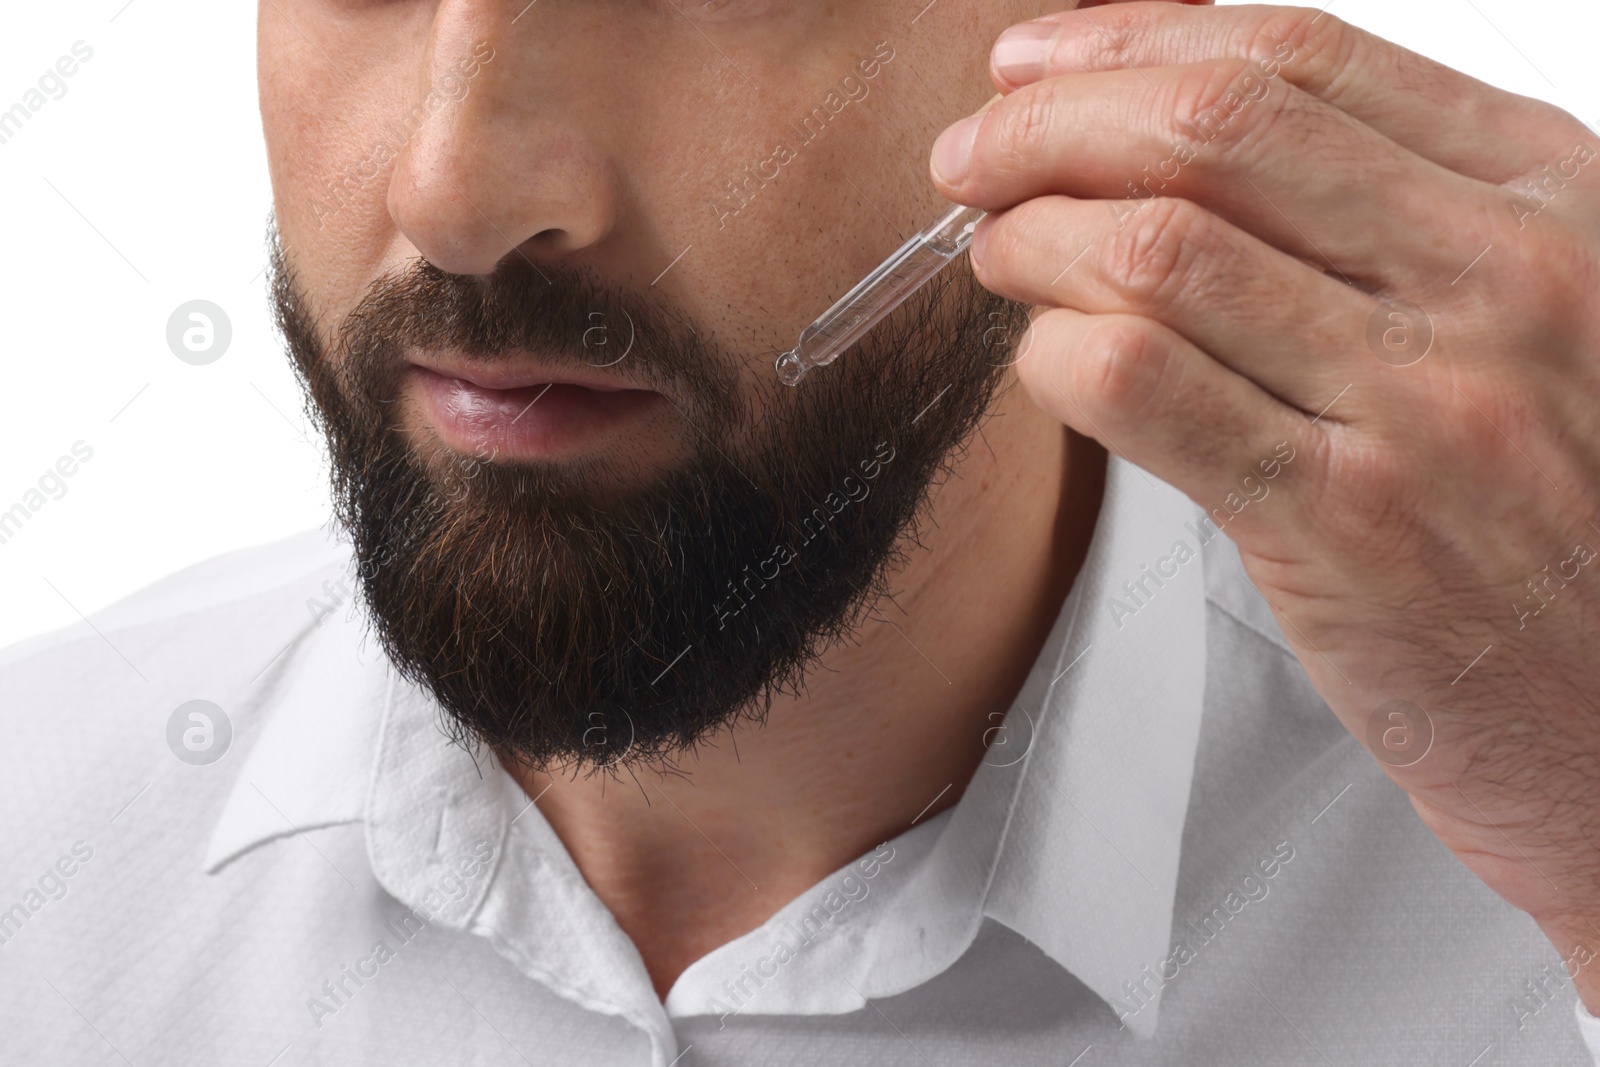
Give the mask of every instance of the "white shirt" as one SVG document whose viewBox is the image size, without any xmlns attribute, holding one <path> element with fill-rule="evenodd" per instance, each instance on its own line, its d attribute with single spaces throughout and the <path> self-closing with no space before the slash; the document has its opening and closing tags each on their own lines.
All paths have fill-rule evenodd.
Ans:
<svg viewBox="0 0 1600 1067">
<path fill-rule="evenodd" d="M 1458 864 L 1315 695 L 1227 539 L 1199 526 L 1201 511 L 1174 490 L 1115 458 L 1089 557 L 1026 684 L 961 801 L 831 875 L 755 930 L 695 961 L 659 1001 L 633 945 L 589 888 L 541 814 L 495 762 L 447 745 L 432 697 L 396 676 L 350 607 L 349 552 L 321 530 L 199 564 L 75 626 L 0 653 L 0 1063 L 289 1067 L 296 1064 L 477 1065 L 967 1064 L 1152 1065 L 1600 1064 L 1600 1023 L 1581 1009 L 1556 953 L 1535 927 Z"/>
</svg>

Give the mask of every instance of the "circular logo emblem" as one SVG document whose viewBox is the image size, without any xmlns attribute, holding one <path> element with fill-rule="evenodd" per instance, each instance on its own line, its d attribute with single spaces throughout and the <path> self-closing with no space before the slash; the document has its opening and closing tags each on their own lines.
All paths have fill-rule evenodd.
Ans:
<svg viewBox="0 0 1600 1067">
<path fill-rule="evenodd" d="M 1382 361 L 1393 366 L 1407 366 L 1418 362 L 1428 354 L 1434 338 L 1434 332 L 1430 317 L 1422 308 L 1407 301 L 1391 300 L 1380 304 L 1369 318 L 1367 326 L 1367 341 L 1372 352 Z"/>
<path fill-rule="evenodd" d="M 620 763 L 632 749 L 635 741 L 635 729 L 630 715 L 623 711 L 626 722 L 626 740 L 618 743 L 623 731 L 613 729 L 604 712 L 594 711 L 588 714 L 588 725 L 582 736 L 581 743 L 593 765 L 599 767 L 607 767 Z"/>
<path fill-rule="evenodd" d="M 231 321 L 221 307 L 207 300 L 191 300 L 181 305 L 172 312 L 167 324 L 167 339 L 170 350 L 181 360 L 192 365 L 204 365 L 212 363 L 221 358 L 231 343 Z"/>
<path fill-rule="evenodd" d="M 1384 703 L 1369 718 L 1366 731 L 1366 745 L 1381 762 L 1396 767 L 1408 767 L 1420 761 L 1430 750 L 1434 734 L 1433 725 L 1426 711 L 1412 701 L 1396 699 Z"/>
<path fill-rule="evenodd" d="M 231 722 L 222 708 L 212 702 L 204 700 L 192 700 L 179 705 L 169 717 L 166 730 L 166 739 L 169 748 L 178 759 L 189 764 L 199 766 L 211 764 L 222 758 L 230 746 L 232 737 Z"/>
<path fill-rule="evenodd" d="M 1001 767 L 1009 767 L 1021 762 L 1030 749 L 1034 738 L 1034 724 L 1030 714 L 1019 704 L 1006 713 L 993 712 L 988 716 L 991 724 L 985 731 L 982 739 L 986 752 L 983 758 L 984 763 Z"/>
<path fill-rule="evenodd" d="M 1036 335 L 1030 327 L 1032 322 L 1023 325 L 1023 337 L 1019 340 L 1014 336 L 1017 325 L 1012 316 L 1004 312 L 996 311 L 988 313 L 990 324 L 981 337 L 985 355 L 985 362 L 992 367 L 1008 367 L 1020 362 L 1032 348 Z"/>
<path fill-rule="evenodd" d="M 622 331 L 614 329 L 606 313 L 598 311 L 590 312 L 586 318 L 586 328 L 582 336 L 582 342 L 586 352 L 585 360 L 593 366 L 608 367 L 617 364 L 630 353 L 635 341 L 635 329 L 630 316 L 624 309 L 623 314 L 627 326 L 625 340 L 621 335 Z"/>
</svg>

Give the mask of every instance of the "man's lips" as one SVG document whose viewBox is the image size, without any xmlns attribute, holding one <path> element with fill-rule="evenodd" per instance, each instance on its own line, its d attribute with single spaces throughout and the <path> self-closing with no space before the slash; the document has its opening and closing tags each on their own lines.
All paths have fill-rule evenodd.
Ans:
<svg viewBox="0 0 1600 1067">
<path fill-rule="evenodd" d="M 591 370 L 542 368 L 533 358 L 519 362 L 513 358 L 505 358 L 493 364 L 484 364 L 438 355 L 413 357 L 411 363 L 442 376 L 460 380 L 486 390 L 503 391 L 557 384 L 571 385 L 602 392 L 640 389 L 619 375 L 598 368 Z"/>
<path fill-rule="evenodd" d="M 452 450 L 490 459 L 527 460 L 568 458 L 594 451 L 618 430 L 653 413 L 666 400 L 660 393 L 635 387 L 608 372 L 541 368 L 537 364 L 508 359 L 491 365 L 433 358 L 413 360 L 404 389 L 417 389 L 427 421 Z"/>
</svg>

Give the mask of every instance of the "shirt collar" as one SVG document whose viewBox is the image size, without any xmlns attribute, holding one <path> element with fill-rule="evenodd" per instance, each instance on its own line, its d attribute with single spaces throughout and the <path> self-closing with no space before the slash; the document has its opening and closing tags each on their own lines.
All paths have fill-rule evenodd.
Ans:
<svg viewBox="0 0 1600 1067">
<path fill-rule="evenodd" d="M 941 873 L 938 898 L 968 897 L 971 918 L 991 917 L 1023 935 L 1119 1012 L 1138 1035 L 1153 1033 L 1162 984 L 1129 1003 L 1130 987 L 1167 952 L 1205 680 L 1205 597 L 1200 510 L 1176 490 L 1114 456 L 1108 464 L 1105 496 L 1086 561 L 1041 654 L 986 759 L 942 829 L 939 843 L 980 840 L 989 857 L 967 855 Z M 569 944 L 575 930 L 615 945 L 611 958 L 635 956 L 623 933 L 587 902 L 581 877 L 536 811 L 525 820 L 526 799 L 506 793 L 515 784 L 486 756 L 476 764 L 439 731 L 437 705 L 363 644 L 364 624 L 344 613 L 323 619 L 324 634 L 303 633 L 261 702 L 270 712 L 215 827 L 204 864 L 212 873 L 260 843 L 310 829 L 366 820 L 369 855 L 378 881 L 402 902 L 439 901 L 434 919 L 458 927 L 494 909 L 495 864 L 470 864 L 479 876 L 441 902 L 439 887 L 460 880 L 449 872 L 489 845 L 497 863 L 505 836 L 520 819 L 567 890 L 540 915 L 491 915 L 496 926 L 538 924 L 521 944 Z M 612 973 L 578 974 L 568 996 L 659 1030 L 659 1003 L 616 1003 Z M 951 917 L 956 941 L 975 932 L 971 921 Z M 863 974 L 866 996 L 887 991 Z M 926 921 L 898 907 L 905 920 Z"/>
<path fill-rule="evenodd" d="M 921 820 L 877 850 L 883 874 L 856 876 L 852 864 L 824 879 L 759 928 L 697 960 L 677 981 L 666 1003 L 670 1014 L 817 1014 L 862 1011 L 870 1000 L 896 996 L 930 981 L 966 954 L 988 919 L 1012 928 L 1096 994 L 1140 1037 L 1154 1032 L 1161 981 L 1148 971 L 1167 960 L 1180 849 L 1196 748 L 1205 674 L 1205 591 L 1200 548 L 1216 532 L 1198 526 L 1200 511 L 1180 494 L 1121 461 L 1113 460 L 1091 551 L 1008 715 L 987 737 L 988 752 L 956 805 L 932 819 Z M 786 978 L 745 987 L 750 974 L 769 977 L 776 963 Z"/>
<path fill-rule="evenodd" d="M 239 694 L 235 704 L 260 706 L 265 720 L 237 776 L 208 844 L 203 868 L 211 874 L 262 843 L 308 830 L 362 821 L 366 805 L 368 774 L 375 752 L 391 667 L 381 653 L 364 646 L 364 627 L 355 613 L 340 611 L 325 614 L 296 634 L 269 669 L 251 685 L 262 692 Z"/>
<path fill-rule="evenodd" d="M 1142 1037 L 1154 1033 L 1161 983 L 1129 1001 L 1145 970 L 1167 957 L 1181 848 L 1198 741 L 1206 672 L 1204 545 L 1217 532 L 1200 524 L 1201 510 L 1175 489 L 1115 456 L 1108 463 L 1105 497 L 1087 558 L 1054 631 L 1008 719 L 1021 709 L 1031 730 L 1015 774 L 993 759 L 981 767 L 973 786 L 1007 793 L 1001 782 L 1011 773 L 1009 802 L 983 910 L 1039 947 L 1105 1001 Z"/>
</svg>

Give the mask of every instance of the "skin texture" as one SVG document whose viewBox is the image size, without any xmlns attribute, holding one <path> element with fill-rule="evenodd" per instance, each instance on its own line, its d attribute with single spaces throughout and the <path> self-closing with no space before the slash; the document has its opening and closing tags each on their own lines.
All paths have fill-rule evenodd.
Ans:
<svg viewBox="0 0 1600 1067">
<path fill-rule="evenodd" d="M 419 258 L 452 275 L 487 277 L 506 259 L 575 271 L 665 304 L 742 361 L 731 367 L 744 400 L 759 411 L 775 387 L 772 359 L 808 321 L 946 203 L 928 181 L 922 163 L 940 126 L 991 96 L 981 49 L 950 51 L 946 39 L 990 41 L 1009 23 L 1045 12 L 1044 5 L 947 0 L 919 21 L 922 2 L 784 4 L 742 0 L 706 6 L 543 0 L 535 7 L 476 0 L 421 5 L 302 1 L 261 5 L 259 26 L 261 104 L 282 247 L 319 329 L 333 331 L 378 281 Z M 753 927 L 833 870 L 957 800 L 1044 641 L 1085 552 L 1098 507 L 1105 453 L 1010 387 L 933 496 L 888 600 L 811 671 L 803 693 L 776 701 L 761 728 L 720 735 L 669 765 L 629 764 L 610 777 L 510 768 L 565 843 L 587 880 L 636 943 L 661 995 L 693 959 Z M 683 462 L 694 433 L 664 406 L 584 456 L 596 495 L 648 481 Z M 727 187 L 770 158 L 775 141 L 798 142 L 788 124 L 847 92 L 846 76 L 871 91 L 851 100 L 763 186 L 738 198 Z M 417 404 L 401 416 L 407 439 L 437 462 L 442 443 Z M 421 123 L 403 124 L 433 89 L 449 97 Z"/>
<path fill-rule="evenodd" d="M 1600 598 L 1600 322 L 1600 137 L 1560 109 L 1494 89 L 1311 10 L 1259 6 L 1209 10 L 1133 2 L 1050 20 L 1057 32 L 1029 66 L 998 45 L 995 80 L 1009 95 L 933 150 L 934 180 L 954 199 L 997 211 L 976 231 L 971 260 L 985 287 L 1039 306 L 1017 370 L 1034 401 L 1189 493 L 1202 506 L 1234 512 L 1245 479 L 1285 441 L 1295 454 L 1268 502 L 1241 508 L 1227 528 L 1319 693 L 1411 799 L 1427 827 L 1498 894 L 1534 917 L 1560 953 L 1587 1008 L 1600 1012 L 1600 658 L 1594 650 Z M 942 152 L 965 133 L 971 151 Z M 1194 151 L 1164 167 L 1182 142 Z"/>
</svg>

